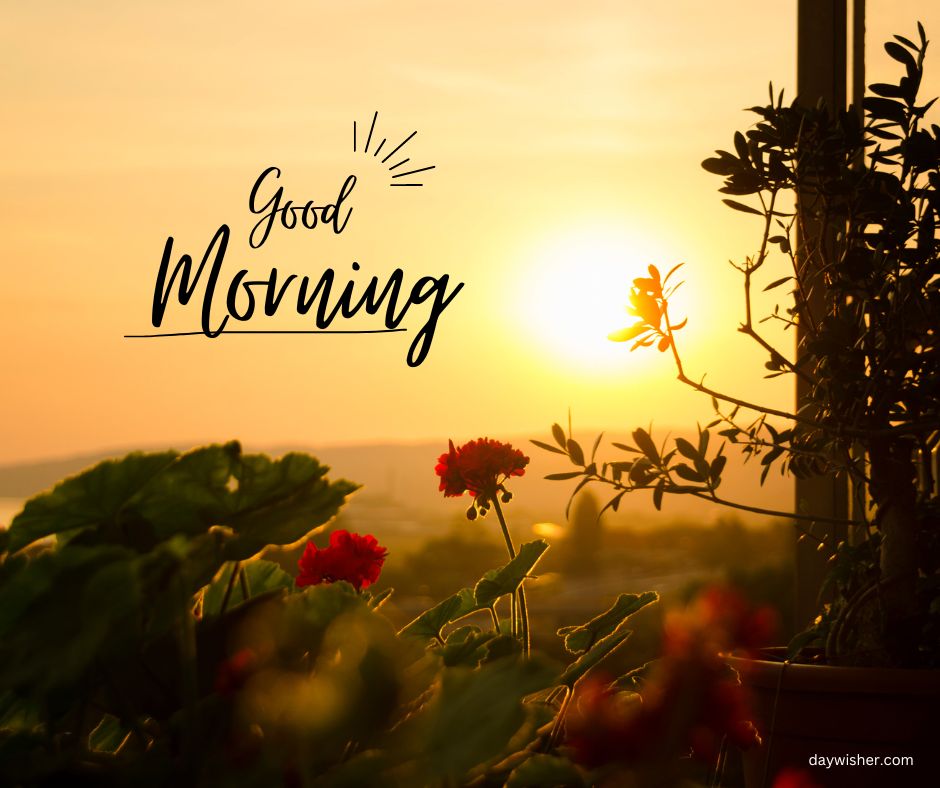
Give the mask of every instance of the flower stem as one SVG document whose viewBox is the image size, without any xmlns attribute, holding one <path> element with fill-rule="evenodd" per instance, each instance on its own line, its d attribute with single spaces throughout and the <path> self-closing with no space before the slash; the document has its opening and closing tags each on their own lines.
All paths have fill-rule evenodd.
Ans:
<svg viewBox="0 0 940 788">
<path fill-rule="evenodd" d="M 494 626 L 495 632 L 500 635 L 501 629 L 499 621 L 498 615 L 495 608 L 495 602 L 494 606 L 489 608 L 489 611 L 491 615 Z"/>
<path fill-rule="evenodd" d="M 547 743 L 547 752 L 553 750 L 559 743 L 563 730 L 564 722 L 573 694 L 573 689 L 566 689 L 564 696 L 554 721 Z"/>
<path fill-rule="evenodd" d="M 530 651 L 529 627 L 525 594 L 523 586 L 524 580 L 518 587 L 518 601 L 519 615 L 521 622 L 521 636 L 524 656 L 528 656 Z M 495 494 L 491 499 L 500 524 L 511 560 L 515 558 L 516 554 L 508 527 L 497 496 Z"/>
</svg>

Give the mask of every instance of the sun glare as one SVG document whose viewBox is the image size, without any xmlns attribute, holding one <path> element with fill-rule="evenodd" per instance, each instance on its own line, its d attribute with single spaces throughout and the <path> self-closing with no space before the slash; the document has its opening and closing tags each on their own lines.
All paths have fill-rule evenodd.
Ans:
<svg viewBox="0 0 940 788">
<path fill-rule="evenodd" d="M 636 321 L 625 311 L 632 280 L 645 274 L 650 262 L 667 271 L 675 262 L 665 256 L 664 251 L 624 230 L 602 229 L 574 232 L 554 238 L 533 251 L 527 270 L 527 309 L 523 317 L 526 329 L 542 351 L 555 361 L 561 357 L 584 368 L 599 371 L 622 369 L 627 363 L 633 368 L 650 362 L 651 353 L 629 353 L 629 345 L 608 340 L 609 334 Z"/>
</svg>

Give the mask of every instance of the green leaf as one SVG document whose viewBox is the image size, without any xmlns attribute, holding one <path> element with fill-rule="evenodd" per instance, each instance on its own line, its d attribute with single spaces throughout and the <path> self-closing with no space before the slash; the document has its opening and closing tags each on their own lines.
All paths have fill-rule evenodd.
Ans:
<svg viewBox="0 0 940 788">
<path fill-rule="evenodd" d="M 566 444 L 566 448 L 569 456 L 572 462 L 577 465 L 585 466 L 583 451 L 578 442 L 573 439 L 569 439 Z"/>
<path fill-rule="evenodd" d="M 43 718 L 43 708 L 46 704 L 21 697 L 15 693 L 7 691 L 0 693 L 0 730 L 7 731 L 18 731 L 34 729 L 41 725 Z"/>
<path fill-rule="evenodd" d="M 786 276 L 775 280 L 762 289 L 765 291 L 769 291 L 783 284 L 792 279 L 792 276 Z"/>
<path fill-rule="evenodd" d="M 526 760 L 513 770 L 505 784 L 506 788 L 584 788 L 588 785 L 583 774 L 571 761 L 557 756 L 544 754 L 536 754 Z"/>
<path fill-rule="evenodd" d="M 903 64 L 912 68 L 916 68 L 916 61 L 912 54 L 904 47 L 894 42 L 885 42 L 884 48 L 888 55 L 895 60 Z"/>
<path fill-rule="evenodd" d="M 653 495 L 653 500 L 654 506 L 657 511 L 661 511 L 665 487 L 665 479 L 661 479 L 654 488 Z"/>
<path fill-rule="evenodd" d="M 491 577 L 484 577 L 477 584 L 474 590 L 476 602 L 480 608 L 489 607 L 501 596 L 512 593 L 520 586 L 526 577 L 538 562 L 549 546 L 547 542 L 542 539 L 521 545 L 515 558 L 502 567 Z"/>
<path fill-rule="evenodd" d="M 55 534 L 88 544 L 110 543 L 124 545 L 142 553 L 179 534 L 198 536 L 214 526 L 226 526 L 224 554 L 230 560 L 248 559 L 269 544 L 285 545 L 298 541 L 331 518 L 356 486 L 344 481 L 331 484 L 324 478 L 328 469 L 309 456 L 291 453 L 276 461 L 262 455 L 243 455 L 237 443 L 204 447 L 181 455 L 174 452 L 129 455 L 121 460 L 108 460 L 57 485 L 53 490 L 31 499 L 11 525 L 9 549 L 14 552 L 40 538 Z"/>
<path fill-rule="evenodd" d="M 765 215 L 762 212 L 752 207 L 734 200 L 725 198 L 722 202 L 733 209 L 738 211 L 761 216 Z"/>
<path fill-rule="evenodd" d="M 447 638 L 440 652 L 445 666 L 450 667 L 461 665 L 476 667 L 484 660 L 488 653 L 486 647 L 498 634 L 492 631 L 482 632 L 477 627 L 465 626 L 454 631 Z"/>
<path fill-rule="evenodd" d="M 8 551 L 15 552 L 38 539 L 55 534 L 65 534 L 91 526 L 110 525 L 117 527 L 126 508 L 145 487 L 178 457 L 178 453 L 170 451 L 156 454 L 133 453 L 120 460 L 108 460 L 59 483 L 50 491 L 42 493 L 29 500 L 10 525 Z"/>
<path fill-rule="evenodd" d="M 314 645 L 330 625 L 335 620 L 345 613 L 366 607 L 365 600 L 352 585 L 344 581 L 305 587 L 299 592 L 285 597 L 283 601 L 284 620 L 282 630 L 286 638 L 302 651 L 314 651 Z M 247 604 L 254 605 L 259 598 L 257 597 Z M 215 620 L 224 622 L 228 616 Z"/>
<path fill-rule="evenodd" d="M 544 477 L 547 480 L 566 480 L 581 476 L 583 475 L 583 471 L 572 471 L 570 472 L 562 472 L 549 474 Z"/>
<path fill-rule="evenodd" d="M 243 560 L 256 554 L 269 545 L 285 545 L 297 542 L 328 521 L 336 514 L 348 496 L 358 488 L 355 484 L 342 480 L 330 484 L 325 478 L 328 468 L 319 464 L 315 458 L 303 454 L 291 453 L 275 461 L 263 455 L 245 455 L 233 474 L 238 485 L 231 498 L 228 514 L 223 523 L 234 529 L 234 537 L 227 542 L 224 554 L 231 560 Z"/>
<path fill-rule="evenodd" d="M 500 754 L 525 721 L 523 698 L 527 695 L 550 686 L 556 680 L 557 672 L 542 660 L 499 659 L 475 669 L 460 667 L 445 670 L 441 676 L 440 691 L 429 713 L 426 756 L 432 772 L 438 775 L 461 776 L 473 767 Z"/>
<path fill-rule="evenodd" d="M 122 725 L 119 719 L 110 714 L 106 714 L 88 736 L 88 748 L 93 751 L 111 753 L 116 753 L 130 734 L 129 730 Z"/>
<path fill-rule="evenodd" d="M 642 451 L 650 460 L 653 464 L 659 464 L 660 460 L 660 455 L 650 435 L 643 428 L 637 428 L 632 434 L 633 439 Z"/>
<path fill-rule="evenodd" d="M 401 629 L 399 634 L 428 639 L 440 640 L 443 627 L 452 621 L 469 614 L 477 606 L 471 589 L 465 588 L 422 613 L 411 622 Z"/>
<path fill-rule="evenodd" d="M 727 176 L 738 170 L 741 165 L 728 154 L 723 157 L 714 156 L 702 162 L 702 169 L 715 175 L 720 175 Z"/>
<path fill-rule="evenodd" d="M 640 453 L 640 450 L 632 446 L 618 442 L 612 442 L 613 446 L 623 451 L 635 453 Z"/>
<path fill-rule="evenodd" d="M 639 692 L 648 678 L 656 662 L 651 661 L 631 670 L 614 680 L 609 686 L 611 690 L 620 691 Z"/>
<path fill-rule="evenodd" d="M 557 447 L 541 441 L 534 439 L 530 439 L 530 442 L 542 449 L 551 452 L 561 454 L 566 454 L 566 452 L 561 449 Z"/>
<path fill-rule="evenodd" d="M 553 437 L 562 449 L 565 449 L 567 440 L 563 428 L 559 424 L 555 423 L 552 426 Z"/>
<path fill-rule="evenodd" d="M 571 653 L 581 654 L 587 651 L 599 640 L 614 632 L 625 620 L 648 605 L 658 601 L 659 595 L 655 592 L 645 592 L 641 594 L 621 594 L 609 609 L 582 625 L 562 627 L 556 633 L 564 639 L 565 648 Z"/>
<path fill-rule="evenodd" d="M 711 461 L 709 476 L 712 485 L 716 486 L 720 480 L 722 473 L 727 461 L 727 456 L 720 454 Z"/>
<path fill-rule="evenodd" d="M 704 481 L 703 477 L 685 463 L 679 463 L 671 468 L 679 477 L 687 481 L 699 483 Z"/>
<path fill-rule="evenodd" d="M 694 461 L 700 457 L 698 450 L 687 440 L 683 438 L 675 438 L 675 444 L 679 452 L 684 456 Z"/>
<path fill-rule="evenodd" d="M 603 431 L 597 437 L 592 447 L 591 456 L 591 462 L 594 463 L 596 457 L 597 451 L 600 445 L 604 435 Z"/>
<path fill-rule="evenodd" d="M 592 646 L 590 650 L 583 654 L 565 670 L 558 683 L 572 687 L 601 661 L 620 646 L 633 632 L 629 630 L 615 631 L 598 641 Z"/>
<path fill-rule="evenodd" d="M 276 563 L 264 560 L 251 560 L 241 563 L 241 569 L 245 574 L 249 591 L 248 599 L 279 589 L 291 589 L 295 580 Z M 207 587 L 203 600 L 203 616 L 211 616 L 220 614 L 226 588 L 230 582 L 235 563 L 228 563 L 220 572 L 214 581 Z M 227 607 L 228 611 L 246 601 L 240 580 L 236 579 L 232 587 Z"/>
<path fill-rule="evenodd" d="M 171 541 L 142 556 L 114 545 L 74 546 L 37 556 L 5 581 L 0 591 L 0 686 L 25 687 L 37 696 L 88 682 L 92 673 L 98 675 L 140 653 L 145 642 L 164 635 L 182 615 L 187 615 L 191 601 L 186 575 L 191 546 L 183 539 Z"/>
<path fill-rule="evenodd" d="M 388 600 L 394 592 L 394 588 L 388 588 L 377 594 L 368 598 L 368 604 L 370 609 L 377 610 L 381 608 Z"/>
<path fill-rule="evenodd" d="M 650 329 L 650 326 L 644 322 L 640 322 L 630 327 L 609 333 L 607 338 L 611 341 L 616 342 L 623 342 L 631 340 L 637 337 Z"/>
<path fill-rule="evenodd" d="M 892 121 L 897 124 L 904 125 L 907 120 L 907 112 L 903 104 L 892 99 L 871 97 L 865 97 L 863 100 L 863 107 L 876 118 L 881 118 Z"/>
<path fill-rule="evenodd" d="M 241 458 L 241 447 L 237 442 L 218 444 L 201 447 L 180 456 L 153 479 L 149 485 L 136 497 L 129 512 L 130 518 L 136 526 L 149 529 L 155 541 L 163 541 L 177 534 L 195 534 L 204 532 L 212 525 L 225 523 L 231 493 L 229 486 Z"/>
</svg>

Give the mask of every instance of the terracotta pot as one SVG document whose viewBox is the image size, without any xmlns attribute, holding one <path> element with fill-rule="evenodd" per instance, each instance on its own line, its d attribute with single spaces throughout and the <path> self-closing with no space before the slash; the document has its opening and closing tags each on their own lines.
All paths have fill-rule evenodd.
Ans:
<svg viewBox="0 0 940 788">
<path fill-rule="evenodd" d="M 746 788 L 772 788 L 776 774 L 786 767 L 801 769 L 823 788 L 865 788 L 940 785 L 940 671 L 842 667 L 783 663 L 785 649 L 770 649 L 765 652 L 779 659 L 767 660 L 730 657 L 729 662 L 741 675 L 743 684 L 752 692 L 756 722 L 764 743 L 760 748 L 743 754 Z M 880 761 L 898 756 L 913 758 L 913 765 L 883 765 Z M 845 757 L 854 761 L 827 764 L 822 758 Z"/>
</svg>

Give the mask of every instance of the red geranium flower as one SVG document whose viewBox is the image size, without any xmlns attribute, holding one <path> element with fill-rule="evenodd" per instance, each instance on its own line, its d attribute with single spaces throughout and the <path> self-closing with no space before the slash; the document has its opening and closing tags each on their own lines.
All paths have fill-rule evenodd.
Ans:
<svg viewBox="0 0 940 788">
<path fill-rule="evenodd" d="M 690 607 L 682 613 L 677 612 L 667 618 L 664 635 L 665 652 L 678 654 L 688 650 L 689 643 L 701 639 L 709 639 L 715 652 L 727 652 L 735 650 L 754 651 L 771 643 L 777 628 L 777 613 L 769 607 L 753 607 L 736 589 L 723 585 L 714 585 L 702 591 Z"/>
<path fill-rule="evenodd" d="M 252 648 L 244 648 L 234 654 L 220 664 L 217 671 L 214 687 L 216 692 L 222 695 L 231 695 L 243 687 L 247 681 L 257 669 L 259 661 L 257 653 Z"/>
<path fill-rule="evenodd" d="M 819 785 L 807 771 L 800 769 L 788 768 L 781 771 L 777 776 L 773 784 L 773 788 L 820 788 Z"/>
<path fill-rule="evenodd" d="M 296 580 L 297 587 L 342 581 L 347 581 L 360 590 L 374 583 L 378 578 L 387 553 L 386 549 L 378 544 L 374 536 L 370 535 L 363 536 L 343 530 L 339 530 L 331 532 L 329 547 L 318 549 L 312 542 L 308 542 L 304 552 L 298 563 L 300 572 Z"/>
<path fill-rule="evenodd" d="M 451 439 L 448 452 L 440 456 L 435 471 L 441 478 L 439 489 L 444 492 L 445 497 L 459 497 L 467 490 L 458 466 L 458 453 Z"/>
<path fill-rule="evenodd" d="M 707 590 L 686 611 L 670 611 L 664 624 L 664 656 L 654 664 L 638 695 L 613 691 L 599 683 L 585 682 L 576 705 L 569 713 L 567 739 L 578 761 L 589 767 L 611 762 L 630 764 L 649 763 L 690 752 L 704 762 L 714 762 L 724 738 L 741 750 L 760 744 L 760 737 L 752 722 L 746 689 L 718 653 L 736 646 L 760 644 L 768 634 L 769 614 L 751 608 L 744 599 L 730 589 L 721 587 Z"/>
<path fill-rule="evenodd" d="M 441 479 L 439 488 L 445 496 L 456 497 L 468 492 L 483 503 L 495 497 L 498 491 L 504 490 L 503 483 L 512 476 L 522 476 L 530 459 L 519 450 L 513 448 L 510 444 L 487 438 L 481 438 L 464 444 L 456 449 L 450 441 L 448 452 L 440 456 L 435 471 Z"/>
</svg>

